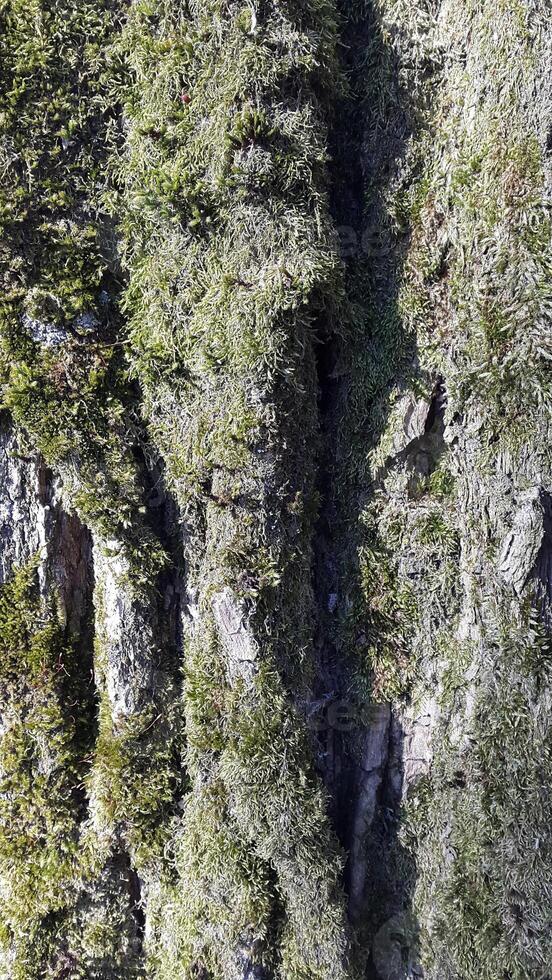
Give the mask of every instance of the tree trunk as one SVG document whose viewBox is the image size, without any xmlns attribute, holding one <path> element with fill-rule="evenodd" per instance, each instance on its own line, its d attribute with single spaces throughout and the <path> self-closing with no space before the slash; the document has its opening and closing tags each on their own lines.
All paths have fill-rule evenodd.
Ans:
<svg viewBox="0 0 552 980">
<path fill-rule="evenodd" d="M 0 1 L 0 980 L 141 978 L 145 980 L 547 980 L 552 974 L 552 657 L 551 251 L 552 41 L 551 0 L 175 0 Z"/>
</svg>

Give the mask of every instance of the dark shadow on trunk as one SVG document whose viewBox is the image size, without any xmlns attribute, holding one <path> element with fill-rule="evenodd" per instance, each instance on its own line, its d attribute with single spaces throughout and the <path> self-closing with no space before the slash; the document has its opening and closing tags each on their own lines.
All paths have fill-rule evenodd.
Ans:
<svg viewBox="0 0 552 980">
<path fill-rule="evenodd" d="M 348 856 L 345 879 L 350 905 L 350 917 L 358 936 L 360 960 L 370 980 L 392 980 L 415 975 L 416 926 L 410 907 L 417 873 L 414 861 L 399 842 L 403 736 L 397 706 L 372 703 L 366 692 L 367 676 L 357 658 L 356 641 L 344 628 L 362 572 L 359 563 L 363 534 L 362 515 L 377 490 L 377 474 L 365 478 L 367 454 L 377 446 L 388 422 L 394 385 L 407 388 L 420 375 L 415 340 L 404 328 L 399 303 L 403 267 L 409 243 L 408 221 L 399 227 L 387 204 L 412 135 L 421 123 L 415 92 L 407 90 L 396 53 L 377 6 L 368 1 L 360 12 L 341 0 L 342 57 L 349 84 L 347 96 L 338 107 L 330 140 L 333 169 L 332 207 L 345 274 L 344 295 L 335 316 L 334 332 L 323 338 L 318 351 L 319 414 L 322 446 L 319 476 L 320 512 L 315 540 L 314 577 L 318 610 L 317 651 L 317 681 L 310 718 L 317 742 L 319 767 L 330 795 L 333 821 Z M 432 471 L 442 449 L 444 392 L 436 377 L 424 434 L 405 450 L 416 472 L 421 465 Z M 363 464 L 349 462 L 355 452 Z M 427 64 L 428 81 L 436 68 Z"/>
</svg>

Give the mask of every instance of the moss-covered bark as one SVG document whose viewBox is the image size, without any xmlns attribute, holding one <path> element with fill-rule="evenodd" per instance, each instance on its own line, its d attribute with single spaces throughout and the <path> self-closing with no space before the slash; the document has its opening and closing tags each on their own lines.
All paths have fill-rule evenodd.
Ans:
<svg viewBox="0 0 552 980">
<path fill-rule="evenodd" d="M 346 0 L 137 0 L 133 3 L 0 0 L 0 339 L 1 343 L 0 492 L 0 976 L 231 980 L 343 980 L 354 977 L 444 980 L 544 980 L 552 970 L 550 899 L 552 860 L 548 822 L 552 501 L 550 453 L 550 34 L 548 2 Z"/>
<path fill-rule="evenodd" d="M 187 759 L 192 786 L 176 836 L 176 866 L 180 882 L 169 889 L 174 915 L 160 924 L 159 976 L 187 975 L 202 964 L 213 976 L 245 976 L 249 970 L 276 972 L 287 977 L 346 976 L 347 935 L 339 892 L 339 858 L 312 763 L 300 703 L 308 694 L 312 612 L 310 565 L 315 502 L 316 386 L 313 349 L 339 282 L 339 264 L 333 246 L 327 200 L 326 152 L 327 116 L 337 78 L 335 16 L 329 4 L 266 4 L 260 9 L 215 2 L 195 7 L 136 5 L 123 38 L 134 83 L 127 104 L 128 148 L 120 167 L 128 287 L 124 304 L 130 319 L 133 367 L 141 383 L 148 426 L 165 459 L 168 479 L 183 514 L 189 611 L 184 656 Z"/>
<path fill-rule="evenodd" d="M 132 882 L 144 851 L 135 835 L 135 826 L 160 824 L 169 802 L 174 806 L 181 780 L 178 752 L 176 636 L 170 636 L 171 601 L 157 591 L 176 577 L 167 570 L 169 537 L 149 505 L 144 442 L 125 360 L 119 305 L 120 286 L 112 223 L 106 216 L 107 155 L 117 144 L 117 106 L 109 87 L 113 69 L 108 52 L 121 26 L 124 9 L 116 4 L 6 3 L 1 6 L 2 179 L 2 296 L 1 327 L 3 403 L 24 436 L 23 452 L 41 454 L 61 479 L 63 500 L 93 533 L 96 637 L 84 636 L 89 676 L 93 659 L 98 701 L 97 737 L 93 736 L 81 775 L 82 813 L 72 815 L 78 826 L 77 855 L 83 859 L 74 872 L 77 913 L 75 929 L 56 932 L 60 949 L 39 967 L 32 966 L 35 942 L 5 951 L 12 970 L 55 976 L 63 969 L 77 976 L 133 976 L 142 970 L 141 927 Z M 46 552 L 39 561 L 41 577 L 48 579 L 54 558 Z M 59 706 L 69 730 L 74 723 L 70 699 Z M 30 936 L 35 935 L 40 923 L 30 911 Z M 38 864 L 49 861 L 49 850 L 38 851 Z M 55 601 L 50 584 L 43 601 Z M 14 528 L 7 527 L 4 539 L 7 547 Z M 47 743 L 52 733 L 46 728 L 42 737 Z M 55 906 L 39 915 L 56 914 Z"/>
<path fill-rule="evenodd" d="M 348 500 L 359 501 L 359 528 L 345 536 L 343 650 L 354 639 L 373 675 L 378 697 L 393 700 L 387 777 L 381 781 L 382 805 L 364 839 L 370 855 L 363 906 L 355 911 L 372 942 L 372 966 L 383 976 L 423 969 L 426 977 L 545 977 L 552 963 L 549 926 L 550 842 L 545 825 L 550 731 L 547 719 L 550 684 L 549 652 L 550 336 L 550 135 L 549 43 L 544 4 L 443 3 L 434 7 L 381 2 L 366 11 L 373 32 L 365 74 L 370 96 L 365 105 L 366 224 L 382 235 L 357 264 L 362 285 L 356 294 L 370 315 L 355 317 L 349 356 L 352 380 L 339 424 Z"/>
</svg>

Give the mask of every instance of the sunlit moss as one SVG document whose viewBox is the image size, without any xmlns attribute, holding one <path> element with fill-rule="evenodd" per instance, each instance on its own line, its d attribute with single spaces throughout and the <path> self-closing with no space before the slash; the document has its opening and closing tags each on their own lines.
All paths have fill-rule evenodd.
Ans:
<svg viewBox="0 0 552 980">
<path fill-rule="evenodd" d="M 183 938 L 182 968 L 186 977 L 204 965 L 217 977 L 232 975 L 252 919 L 251 963 L 274 963 L 285 977 L 345 976 L 347 971 L 348 941 L 339 887 L 340 865 L 321 790 L 312 771 L 309 742 L 287 686 L 306 691 L 312 638 L 310 544 L 316 507 L 314 455 L 318 434 L 314 345 L 340 287 L 341 269 L 328 212 L 327 129 L 338 78 L 336 14 L 330 2 L 267 4 L 261 9 L 213 1 L 203 5 L 135 4 L 121 45 L 131 80 L 124 107 L 129 123 L 125 152 L 116 162 L 115 178 L 121 194 L 113 199 L 123 233 L 123 256 L 129 279 L 124 305 L 129 319 L 133 369 L 142 386 L 148 426 L 167 463 L 167 479 L 181 505 L 187 526 L 188 583 L 197 607 L 186 648 L 184 681 L 191 795 L 187 802 L 176 863 L 181 875 L 172 894 L 183 896 L 178 929 Z M 239 615 L 259 661 L 251 688 L 241 690 L 214 609 L 222 594 Z M 228 912 L 220 905 L 221 881 L 237 904 Z M 250 910 L 249 889 L 259 889 L 258 909 Z M 234 836 L 239 844 L 239 856 L 221 844 Z M 176 969 L 178 948 L 159 969 Z M 192 857 L 192 849 L 208 855 L 202 868 Z M 283 924 L 274 934 L 267 928 L 270 918 Z M 243 866 L 256 876 L 246 887 Z M 212 811 L 215 787 L 219 813 Z"/>
<path fill-rule="evenodd" d="M 93 696 L 86 679 L 79 675 L 76 643 L 65 635 L 54 606 L 45 606 L 38 591 L 37 561 L 18 570 L 0 592 L 0 695 L 3 725 L 0 747 L 0 876 L 2 880 L 2 957 L 15 980 L 29 980 L 39 974 L 45 976 L 60 947 L 61 936 L 78 898 L 79 861 L 79 826 L 85 814 L 85 798 L 81 787 L 93 734 Z"/>
</svg>

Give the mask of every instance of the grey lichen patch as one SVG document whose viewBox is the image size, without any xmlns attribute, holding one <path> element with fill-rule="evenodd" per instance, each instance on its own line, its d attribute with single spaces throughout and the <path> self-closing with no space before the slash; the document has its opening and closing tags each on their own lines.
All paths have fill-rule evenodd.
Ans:
<svg viewBox="0 0 552 980">
<path fill-rule="evenodd" d="M 518 594 L 522 593 L 536 562 L 545 535 L 544 510 L 539 489 L 534 489 L 521 496 L 511 529 L 506 533 L 498 557 L 497 569 L 499 575 L 506 584 L 511 586 Z"/>
<path fill-rule="evenodd" d="M 232 684 L 241 678 L 246 681 L 250 681 L 256 671 L 256 662 L 258 654 L 252 633 L 244 619 L 244 613 L 230 590 L 226 589 L 214 596 L 212 603 L 213 613 L 221 643 L 227 654 L 228 662 L 228 671 Z"/>
<path fill-rule="evenodd" d="M 30 317 L 25 313 L 22 318 L 22 324 L 25 331 L 28 332 L 34 341 L 47 347 L 55 346 L 65 343 L 68 338 L 67 332 L 54 324 L 44 322 Z"/>
</svg>

